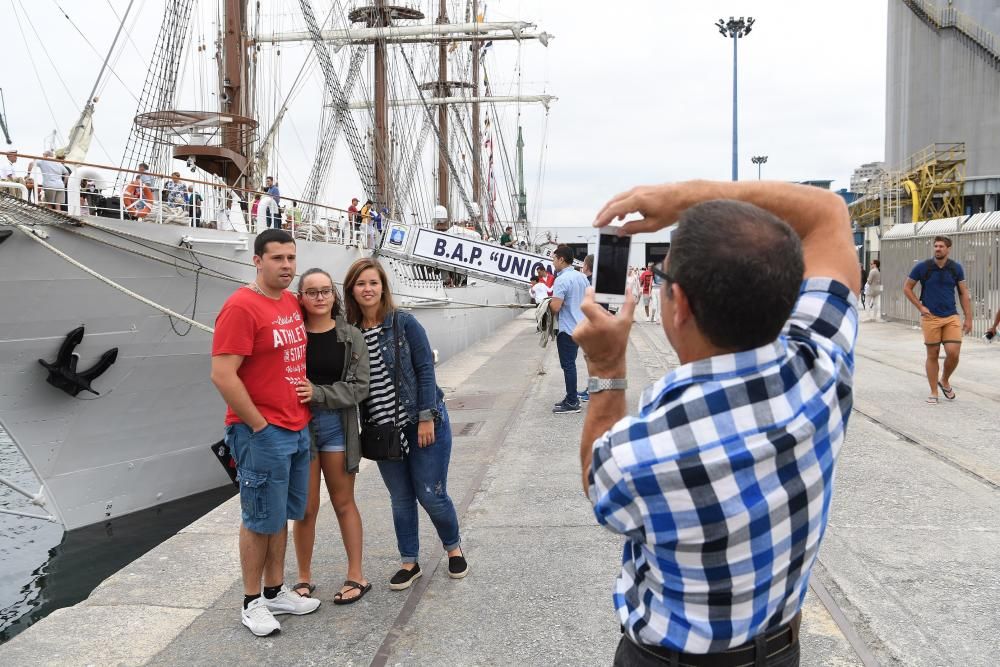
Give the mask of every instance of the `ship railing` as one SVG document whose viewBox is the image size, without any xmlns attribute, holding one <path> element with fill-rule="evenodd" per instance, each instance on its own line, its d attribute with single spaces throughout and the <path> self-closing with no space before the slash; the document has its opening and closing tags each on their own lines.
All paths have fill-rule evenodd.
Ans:
<svg viewBox="0 0 1000 667">
<path fill-rule="evenodd" d="M 18 183 L 11 183 L 11 191 L 22 197 L 44 205 L 59 206 L 62 211 L 75 216 L 86 215 L 201 228 L 208 228 L 257 233 L 272 226 L 288 230 L 296 239 L 373 249 L 378 234 L 355 213 L 339 208 L 283 195 L 278 203 L 266 191 L 235 187 L 221 183 L 147 171 L 142 174 L 145 188 L 135 188 L 136 200 L 126 203 L 125 190 L 114 187 L 115 175 L 121 173 L 129 175 L 125 188 L 136 181 L 137 172 L 113 166 L 20 153 L 18 159 L 59 161 L 70 167 L 71 173 L 66 180 L 66 187 L 57 189 L 58 202 L 45 202 L 45 196 L 53 190 L 41 187 L 41 177 L 34 178 L 35 188 L 29 189 Z M 172 190 L 166 185 L 173 181 L 187 190 L 184 200 L 171 200 Z"/>
</svg>

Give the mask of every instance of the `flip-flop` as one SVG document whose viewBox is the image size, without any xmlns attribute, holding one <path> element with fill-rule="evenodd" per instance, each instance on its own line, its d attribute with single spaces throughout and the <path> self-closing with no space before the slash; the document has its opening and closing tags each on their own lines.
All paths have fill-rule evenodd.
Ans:
<svg viewBox="0 0 1000 667">
<path fill-rule="evenodd" d="M 338 592 L 334 595 L 334 605 L 344 605 L 351 604 L 361 599 L 367 592 L 371 590 L 372 586 L 370 582 L 364 585 L 351 580 L 345 580 L 343 586 L 348 588 L 348 591 Z M 351 598 L 345 598 L 343 594 L 352 590 L 358 590 L 360 594 Z"/>
<path fill-rule="evenodd" d="M 311 595 L 316 589 L 316 585 L 305 582 L 300 583 L 296 584 L 292 587 L 292 591 L 296 592 L 300 589 L 307 589 L 307 593 L 303 594 L 299 593 L 300 597 L 310 598 L 313 596 Z"/>
<path fill-rule="evenodd" d="M 945 396 L 949 400 L 954 400 L 956 397 L 953 387 L 945 388 L 944 386 L 940 381 L 938 384 Z"/>
<path fill-rule="evenodd" d="M 938 397 L 934 396 L 929 396 L 924 400 L 928 404 L 936 405 L 940 402 L 939 401 Z"/>
</svg>

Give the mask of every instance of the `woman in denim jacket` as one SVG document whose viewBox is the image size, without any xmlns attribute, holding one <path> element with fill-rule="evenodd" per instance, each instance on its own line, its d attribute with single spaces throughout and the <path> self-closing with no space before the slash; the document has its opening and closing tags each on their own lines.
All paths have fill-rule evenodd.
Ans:
<svg viewBox="0 0 1000 667">
<path fill-rule="evenodd" d="M 357 261 L 350 267 L 344 281 L 347 320 L 362 329 L 368 349 L 371 373 L 370 394 L 362 406 L 363 419 L 375 423 L 395 422 L 403 428 L 404 456 L 401 462 L 378 462 L 379 471 L 390 494 L 394 525 L 402 566 L 390 580 L 390 589 L 405 590 L 420 576 L 417 502 L 428 513 L 449 556 L 449 575 L 455 579 L 467 576 L 468 565 L 461 549 L 457 513 L 447 490 L 447 478 L 452 442 L 451 428 L 441 389 L 436 385 L 433 355 L 425 330 L 412 314 L 395 309 L 385 270 L 375 259 L 365 258 Z M 399 327 L 399 347 L 397 356 L 395 327 Z M 392 415 L 398 393 L 399 414 Z"/>
<path fill-rule="evenodd" d="M 312 416 L 310 427 L 313 454 L 306 511 L 302 520 L 293 522 L 293 538 L 298 566 L 298 581 L 293 590 L 307 598 L 315 589 L 312 579 L 311 567 L 320 499 L 320 474 L 321 470 L 336 514 L 348 561 L 347 576 L 339 592 L 334 595 L 334 604 L 349 604 L 357 601 L 372 588 L 362 573 L 363 530 L 361 517 L 354 496 L 355 478 L 360 462 L 359 405 L 369 394 L 369 361 L 364 339 L 360 331 L 343 318 L 341 300 L 328 273 L 316 267 L 304 272 L 299 280 L 298 293 L 308 337 L 305 360 L 308 380 L 298 391 L 301 401 L 309 400 Z"/>
</svg>

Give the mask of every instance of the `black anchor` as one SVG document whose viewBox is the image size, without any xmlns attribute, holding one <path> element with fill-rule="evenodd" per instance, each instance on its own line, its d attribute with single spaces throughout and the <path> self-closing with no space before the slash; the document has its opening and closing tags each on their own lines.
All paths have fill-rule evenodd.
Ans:
<svg viewBox="0 0 1000 667">
<path fill-rule="evenodd" d="M 74 397 L 84 390 L 96 395 L 100 393 L 92 388 L 91 382 L 103 374 L 116 361 L 118 353 L 117 346 L 103 353 L 100 359 L 89 369 L 82 371 L 77 371 L 79 355 L 73 351 L 82 342 L 84 335 L 84 327 L 80 326 L 68 333 L 61 346 L 55 361 L 51 364 L 42 359 L 37 361 L 48 370 L 47 382 Z"/>
</svg>

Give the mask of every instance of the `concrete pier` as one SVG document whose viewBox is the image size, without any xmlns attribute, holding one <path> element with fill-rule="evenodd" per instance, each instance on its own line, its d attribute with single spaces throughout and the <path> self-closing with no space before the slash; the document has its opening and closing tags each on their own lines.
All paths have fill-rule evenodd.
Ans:
<svg viewBox="0 0 1000 667">
<path fill-rule="evenodd" d="M 577 449 L 582 415 L 552 415 L 551 406 L 563 392 L 554 344 L 540 348 L 532 319 L 525 315 L 438 367 L 438 381 L 446 390 L 455 439 L 448 489 L 457 505 L 471 575 L 457 582 L 447 577 L 447 563 L 427 516 L 421 515 L 421 580 L 407 592 L 390 592 L 386 583 L 398 565 L 387 492 L 373 464 L 365 464 L 356 483 L 365 532 L 365 574 L 375 588 L 355 605 L 335 606 L 331 601 L 345 575 L 346 562 L 334 514 L 323 492 L 313 570 L 323 607 L 308 617 L 281 616 L 282 633 L 256 639 L 239 622 L 241 595 L 237 547 L 239 504 L 235 497 L 101 584 L 84 603 L 58 611 L 0 647 L 0 664 L 72 665 L 277 664 L 398 665 L 593 665 L 610 664 L 620 635 L 611 600 L 622 540 L 596 524 L 580 488 Z M 1000 550 L 1000 419 L 1000 348 L 969 339 L 953 383 L 959 398 L 928 407 L 920 333 L 902 325 L 865 323 L 857 353 L 856 406 L 838 468 L 831 519 L 803 616 L 802 665 L 992 665 L 1000 651 L 1000 570 L 995 566 Z M 631 405 L 645 385 L 677 363 L 658 325 L 642 323 L 634 327 L 629 362 Z M 286 582 L 295 583 L 294 554 L 290 544 Z"/>
</svg>

